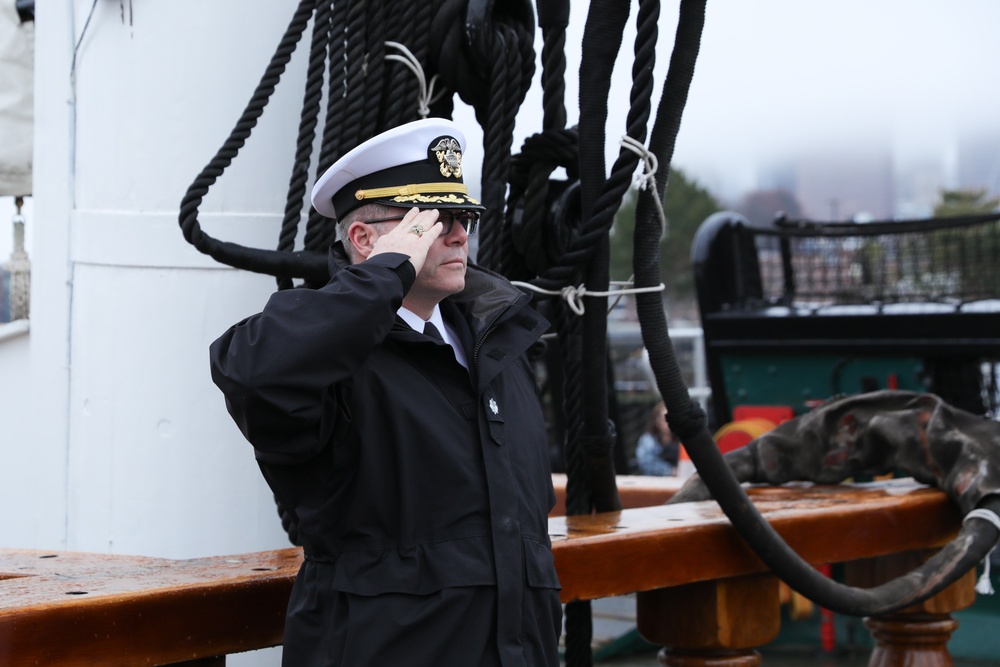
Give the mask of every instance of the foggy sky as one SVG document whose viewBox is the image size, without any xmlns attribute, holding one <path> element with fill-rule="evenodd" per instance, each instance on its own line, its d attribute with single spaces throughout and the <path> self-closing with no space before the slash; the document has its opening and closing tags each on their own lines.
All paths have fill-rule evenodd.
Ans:
<svg viewBox="0 0 1000 667">
<path fill-rule="evenodd" d="M 757 186 L 760 168 L 798 153 L 848 150 L 857 145 L 883 144 L 899 162 L 917 159 L 954 160 L 955 141 L 961 134 L 988 127 L 1000 132 L 1000 91 L 994 69 L 1000 62 L 1000 4 L 991 0 L 835 0 L 710 0 L 698 62 L 673 162 L 726 198 Z M 609 165 L 618 151 L 616 143 L 626 124 L 636 1 L 617 66 L 607 129 Z M 567 46 L 567 102 L 570 124 L 578 119 L 578 87 L 579 47 L 586 18 L 586 4 L 575 4 Z M 661 12 L 654 106 L 658 101 L 673 44 L 678 2 L 665 2 Z M 541 90 L 537 80 L 519 115 L 515 145 L 541 127 Z M 472 119 L 459 110 L 455 119 Z M 469 139 L 480 136 L 473 127 Z"/>
</svg>

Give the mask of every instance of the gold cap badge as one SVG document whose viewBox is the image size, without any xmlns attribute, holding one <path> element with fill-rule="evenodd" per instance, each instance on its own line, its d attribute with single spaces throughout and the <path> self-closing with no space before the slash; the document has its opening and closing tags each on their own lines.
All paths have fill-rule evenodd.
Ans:
<svg viewBox="0 0 1000 667">
<path fill-rule="evenodd" d="M 430 149 L 434 152 L 439 163 L 440 173 L 446 177 L 462 178 L 462 157 L 461 146 L 455 138 L 449 137 L 445 137 L 438 141 L 438 143 Z"/>
</svg>

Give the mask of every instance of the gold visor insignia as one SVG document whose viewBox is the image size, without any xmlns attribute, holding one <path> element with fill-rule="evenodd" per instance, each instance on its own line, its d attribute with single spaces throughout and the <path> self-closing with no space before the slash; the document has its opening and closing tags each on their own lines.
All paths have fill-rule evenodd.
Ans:
<svg viewBox="0 0 1000 667">
<path fill-rule="evenodd" d="M 434 151 L 439 164 L 440 173 L 446 177 L 462 178 L 462 156 L 461 147 L 457 140 L 451 137 L 444 137 L 435 145 L 430 149 Z"/>
</svg>

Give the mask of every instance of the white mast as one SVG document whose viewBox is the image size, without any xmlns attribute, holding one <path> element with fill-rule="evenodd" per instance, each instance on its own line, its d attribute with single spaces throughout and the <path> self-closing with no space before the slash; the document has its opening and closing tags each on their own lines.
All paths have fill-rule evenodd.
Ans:
<svg viewBox="0 0 1000 667">
<path fill-rule="evenodd" d="M 273 279 L 223 267 L 188 246 L 178 227 L 178 205 L 188 185 L 221 145 L 256 85 L 297 4 L 291 0 L 248 5 L 239 1 L 146 3 L 82 1 L 38 4 L 36 12 L 34 167 L 31 318 L 29 333 L 0 340 L 0 382 L 17 379 L 17 387 L 0 389 L 3 465 L 1 547 L 62 549 L 181 558 L 288 547 L 270 495 L 256 467 L 251 450 L 226 414 L 223 397 L 210 382 L 207 347 L 228 325 L 259 309 L 275 286 Z M 275 246 L 293 150 L 304 77 L 304 57 L 297 55 L 246 149 L 202 204 L 201 223 L 216 238 L 269 248 Z"/>
</svg>

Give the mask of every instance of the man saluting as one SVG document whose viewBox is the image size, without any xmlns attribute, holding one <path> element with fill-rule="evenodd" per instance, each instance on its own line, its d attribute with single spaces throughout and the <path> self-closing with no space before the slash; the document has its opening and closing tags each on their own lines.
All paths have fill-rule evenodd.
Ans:
<svg viewBox="0 0 1000 667">
<path fill-rule="evenodd" d="M 561 619 L 557 580 L 547 533 L 547 513 L 554 504 L 545 427 L 532 370 L 524 354 L 549 326 L 528 304 L 529 298 L 501 277 L 468 264 L 468 239 L 476 230 L 483 207 L 469 195 L 462 178 L 463 135 L 451 120 L 429 119 L 402 125 L 365 142 L 338 160 L 314 185 L 311 201 L 319 212 L 338 221 L 339 240 L 330 251 L 331 280 L 323 288 L 283 290 L 272 295 L 262 311 L 235 325 L 211 346 L 212 373 L 240 430 L 251 444 L 266 481 L 296 523 L 305 558 L 290 599 L 285 627 L 284 666 L 556 666 Z"/>
</svg>

